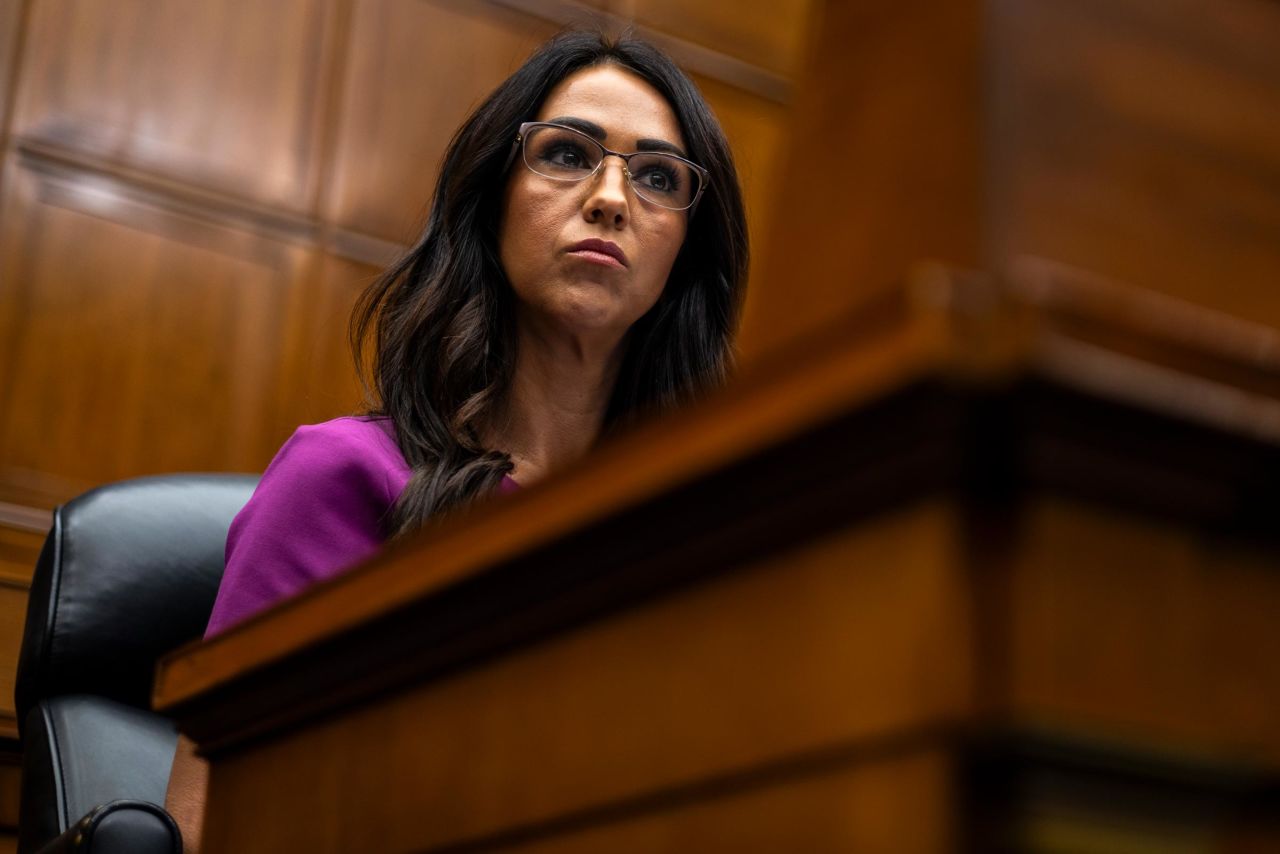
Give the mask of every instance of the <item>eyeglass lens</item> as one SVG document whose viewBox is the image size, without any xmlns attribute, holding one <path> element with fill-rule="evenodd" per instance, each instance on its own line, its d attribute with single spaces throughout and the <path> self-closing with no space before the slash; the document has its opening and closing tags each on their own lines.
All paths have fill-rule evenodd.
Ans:
<svg viewBox="0 0 1280 854">
<path fill-rule="evenodd" d="M 589 137 L 571 129 L 542 125 L 528 128 L 523 140 L 525 164 L 534 172 L 552 179 L 575 181 L 589 177 L 596 169 L 605 155 L 603 147 Z M 679 158 L 658 152 L 642 152 L 630 156 L 627 163 L 631 186 L 640 197 L 660 206 L 677 210 L 689 207 L 696 198 L 701 179 L 699 173 Z"/>
</svg>

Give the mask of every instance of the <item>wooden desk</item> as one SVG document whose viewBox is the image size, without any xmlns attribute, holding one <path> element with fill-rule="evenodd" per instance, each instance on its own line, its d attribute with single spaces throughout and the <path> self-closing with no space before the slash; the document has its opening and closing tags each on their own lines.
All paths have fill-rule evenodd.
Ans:
<svg viewBox="0 0 1280 854">
<path fill-rule="evenodd" d="M 823 2 L 811 65 L 800 84 L 761 277 L 748 305 L 743 338 L 749 370 L 732 388 L 695 410 L 621 438 L 556 479 L 433 528 L 348 575 L 161 667 L 156 698 L 213 761 L 207 851 L 595 851 L 1275 850 L 1280 735 L 1280 337 L 1280 196 L 1276 196 L 1280 12 L 1274 2 L 1227 0 L 1210 15 L 1189 0 L 922 1 L 909 3 Z"/>
<path fill-rule="evenodd" d="M 620 438 L 570 473 L 426 531 L 360 568 L 161 666 L 155 697 L 212 760 L 206 851 L 680 851 L 949 850 L 966 845 L 1046 850 L 1193 850 L 1220 840 L 1280 839 L 1261 820 L 1280 760 L 1280 561 L 1274 519 L 1280 481 L 1280 341 L 1273 331 L 1030 261 L 1000 280 L 923 267 L 891 294 L 695 410 Z"/>
</svg>

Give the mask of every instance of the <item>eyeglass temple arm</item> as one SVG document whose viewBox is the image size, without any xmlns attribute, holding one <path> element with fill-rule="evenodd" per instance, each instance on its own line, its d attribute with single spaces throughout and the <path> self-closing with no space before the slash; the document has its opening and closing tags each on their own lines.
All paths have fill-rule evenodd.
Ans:
<svg viewBox="0 0 1280 854">
<path fill-rule="evenodd" d="M 524 136 L 519 132 L 517 132 L 504 165 L 502 172 L 504 173 L 509 169 L 519 150 Z"/>
</svg>

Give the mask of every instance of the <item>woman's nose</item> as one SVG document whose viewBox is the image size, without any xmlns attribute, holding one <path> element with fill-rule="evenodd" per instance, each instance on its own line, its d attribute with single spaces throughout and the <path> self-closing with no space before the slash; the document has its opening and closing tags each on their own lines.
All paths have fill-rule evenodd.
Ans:
<svg viewBox="0 0 1280 854">
<path fill-rule="evenodd" d="M 606 156 L 597 173 L 589 179 L 591 187 L 584 205 L 584 217 L 589 221 L 594 222 L 604 220 L 615 227 L 620 227 L 626 223 L 629 218 L 629 192 L 625 161 L 616 157 Z"/>
</svg>

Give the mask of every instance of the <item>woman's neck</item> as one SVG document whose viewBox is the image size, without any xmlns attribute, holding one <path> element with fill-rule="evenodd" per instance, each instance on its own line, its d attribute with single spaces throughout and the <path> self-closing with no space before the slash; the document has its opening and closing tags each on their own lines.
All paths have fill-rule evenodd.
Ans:
<svg viewBox="0 0 1280 854">
<path fill-rule="evenodd" d="M 489 446 L 509 453 L 516 466 L 513 477 L 524 486 L 582 457 L 594 445 L 601 431 L 621 364 L 623 340 L 587 342 L 578 337 L 558 336 L 525 328 L 519 334 L 516 366 L 506 405 L 486 439 Z"/>
</svg>

